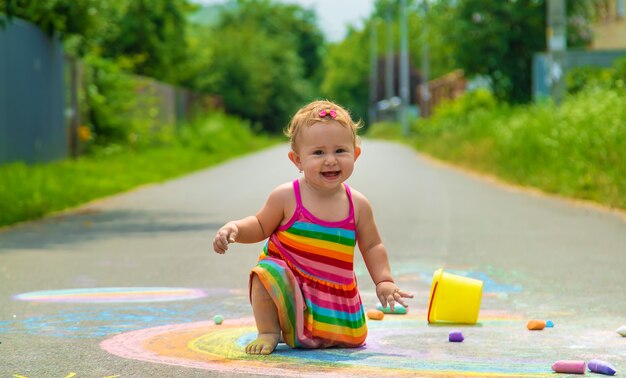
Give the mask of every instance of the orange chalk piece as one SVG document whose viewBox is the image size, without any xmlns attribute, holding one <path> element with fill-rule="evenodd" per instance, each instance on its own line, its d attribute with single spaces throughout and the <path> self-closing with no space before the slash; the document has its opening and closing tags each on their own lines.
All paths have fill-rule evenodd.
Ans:
<svg viewBox="0 0 626 378">
<path fill-rule="evenodd" d="M 543 320 L 532 320 L 528 322 L 527 327 L 530 330 L 542 330 L 545 328 L 546 324 L 547 323 Z"/>
<path fill-rule="evenodd" d="M 383 320 L 384 316 L 384 314 L 382 311 L 378 310 L 373 310 L 373 309 L 367 311 L 367 316 L 369 319 L 376 320 Z"/>
</svg>

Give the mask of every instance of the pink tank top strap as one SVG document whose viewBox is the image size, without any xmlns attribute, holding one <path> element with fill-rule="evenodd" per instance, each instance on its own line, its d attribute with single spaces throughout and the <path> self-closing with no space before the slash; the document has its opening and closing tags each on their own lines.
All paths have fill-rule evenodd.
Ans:
<svg viewBox="0 0 626 378">
<path fill-rule="evenodd" d="M 298 209 L 303 207 L 302 202 L 300 190 L 299 180 L 297 179 L 296 178 L 293 182 L 293 187 L 296 200 L 296 208 Z"/>
<path fill-rule="evenodd" d="M 348 185 L 344 183 L 344 185 L 349 202 L 349 218 L 354 219 L 354 207 L 352 195 L 350 189 Z"/>
</svg>

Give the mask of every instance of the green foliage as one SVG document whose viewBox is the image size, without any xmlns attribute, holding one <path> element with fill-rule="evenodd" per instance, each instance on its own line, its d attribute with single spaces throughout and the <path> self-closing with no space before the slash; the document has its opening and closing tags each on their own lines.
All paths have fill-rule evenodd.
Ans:
<svg viewBox="0 0 626 378">
<path fill-rule="evenodd" d="M 611 80 L 611 70 L 597 67 L 587 66 L 577 67 L 569 70 L 566 75 L 566 87 L 567 93 L 574 94 L 579 92 L 586 87 L 599 86 L 606 86 Z"/>
<path fill-rule="evenodd" d="M 122 71 L 119 66 L 110 61 L 92 55 L 85 58 L 86 92 L 85 96 L 88 109 L 88 117 L 93 138 L 92 143 L 96 146 L 105 146 L 110 144 L 133 145 L 149 136 L 150 127 L 153 123 L 159 109 L 151 110 L 149 104 L 139 104 L 137 88 L 139 83 L 139 79 Z"/>
<path fill-rule="evenodd" d="M 368 104 L 370 100 L 369 78 L 371 53 L 371 29 L 376 27 L 377 43 L 377 57 L 383 60 L 387 51 L 387 38 L 388 28 L 385 20 L 388 9 L 391 13 L 394 53 L 398 55 L 398 47 L 400 43 L 399 28 L 399 0 L 377 0 L 374 5 L 375 9 L 370 19 L 366 21 L 363 30 L 351 30 L 343 41 L 329 47 L 324 66 L 325 76 L 321 86 L 323 96 L 337 101 L 351 110 L 355 118 L 368 121 Z M 451 0 L 440 0 L 430 3 L 427 22 L 430 31 L 427 36 L 429 45 L 429 58 L 431 69 L 431 78 L 442 76 L 456 68 L 452 51 L 453 44 L 443 38 L 455 21 L 454 17 L 455 2 Z M 421 7 L 421 1 L 409 0 L 407 2 L 410 64 L 417 64 L 422 61 L 422 46 L 424 42 L 424 13 Z"/>
<path fill-rule="evenodd" d="M 366 118 L 368 109 L 369 89 L 368 78 L 370 66 L 367 54 L 369 43 L 368 33 L 356 32 L 349 35 L 341 42 L 329 48 L 324 69 L 326 73 L 321 87 L 322 95 L 331 101 L 335 101 L 348 109 L 355 120 Z"/>
<path fill-rule="evenodd" d="M 569 97 L 560 108 L 551 103 L 527 106 L 510 107 L 485 99 L 478 102 L 469 95 L 461 99 L 459 105 L 452 105 L 445 111 L 439 111 L 432 119 L 416 123 L 414 129 L 418 148 L 444 159 L 495 174 L 513 182 L 573 197 L 588 199 L 616 207 L 626 208 L 626 167 L 623 163 L 626 159 L 626 95 L 622 90 L 591 88 Z"/>
<path fill-rule="evenodd" d="M 143 184 L 162 181 L 221 162 L 228 158 L 267 146 L 274 141 L 262 136 L 255 135 L 250 131 L 247 123 L 221 114 L 214 114 L 198 120 L 179 138 L 173 139 L 169 145 L 157 148 L 133 150 L 119 146 L 102 148 L 92 155 L 74 160 L 67 160 L 46 164 L 28 166 L 22 163 L 16 163 L 0 166 L 0 227 L 22 221 L 33 219 L 96 199 L 130 189 Z M 192 141 L 198 139 L 219 141 L 203 145 L 201 141 Z M 181 130 L 187 130 L 186 126 Z"/>
<path fill-rule="evenodd" d="M 604 68 L 589 66 L 578 67 L 568 70 L 566 77 L 566 86 L 568 94 L 575 94 L 587 88 L 622 89 L 626 88 L 626 58 L 616 59 L 612 67 L 608 68 Z"/>
<path fill-rule="evenodd" d="M 304 77 L 308 79 L 315 77 L 320 71 L 322 62 L 322 55 L 324 48 L 324 37 L 317 24 L 316 14 L 311 10 L 292 4 L 277 4 L 267 0 L 238 0 L 232 3 L 233 11 L 227 11 L 222 14 L 221 26 L 240 26 L 246 24 L 254 24 L 258 30 L 267 33 L 267 37 L 281 39 L 285 48 L 293 49 L 302 61 Z"/>
<path fill-rule="evenodd" d="M 371 138 L 389 140 L 398 140 L 402 138 L 402 129 L 400 124 L 391 122 L 378 122 L 373 124 L 367 129 L 366 133 L 366 137 Z"/>
<path fill-rule="evenodd" d="M 261 125 L 265 130 L 276 133 L 281 132 L 292 114 L 304 101 L 314 97 L 314 78 L 319 68 L 323 43 L 321 33 L 315 24 L 315 18 L 313 14 L 297 6 L 274 3 L 264 0 L 232 0 L 221 8 L 222 15 L 217 25 L 206 27 L 197 27 L 193 29 L 195 33 L 203 33 L 192 37 L 203 41 L 211 57 L 205 69 L 214 73 L 205 80 L 195 82 L 196 89 L 219 94 L 222 98 L 227 112 L 239 115 Z"/>
<path fill-rule="evenodd" d="M 533 53 L 545 50 L 545 9 L 542 1 L 527 0 L 517 1 L 464 0 L 458 5 L 456 17 L 445 37 L 455 46 L 454 52 L 457 63 L 469 76 L 481 75 L 489 78 L 497 98 L 516 103 L 527 102 L 531 97 L 531 61 Z"/>
<path fill-rule="evenodd" d="M 198 118 L 184 127 L 180 128 L 177 139 L 179 144 L 183 147 L 208 153 L 225 153 L 229 152 L 242 153 L 258 148 L 258 138 L 253 131 L 249 122 L 223 113 L 214 113 L 209 117 Z"/>
<path fill-rule="evenodd" d="M 134 62 L 132 71 L 140 75 L 152 77 L 168 83 L 178 84 L 184 71 L 188 53 L 186 36 L 187 24 L 187 14 L 194 9 L 187 0 L 135 0 L 128 1 L 117 21 L 117 27 L 112 35 L 102 43 L 102 49 L 103 56 L 111 58 L 125 57 Z"/>
<path fill-rule="evenodd" d="M 4 13 L 10 18 L 17 17 L 36 24 L 41 30 L 49 35 L 60 36 L 65 43 L 67 52 L 77 54 L 82 54 L 95 46 L 97 41 L 105 32 L 108 27 L 108 19 L 109 3 L 96 0 L 68 1 L 64 0 L 5 0 L 0 3 L 0 13 Z"/>
<path fill-rule="evenodd" d="M 453 22 L 447 24 L 448 30 L 442 34 L 453 48 L 454 57 L 459 67 L 469 76 L 480 75 L 488 78 L 497 98 L 513 103 L 525 103 L 531 99 L 531 66 L 533 54 L 546 50 L 546 5 L 544 0 L 504 0 L 500 1 L 480 0 L 464 0 L 459 2 Z M 590 44 L 593 38 L 589 22 L 592 15 L 592 2 L 587 0 L 567 0 L 568 20 L 568 47 L 584 47 Z"/>
</svg>

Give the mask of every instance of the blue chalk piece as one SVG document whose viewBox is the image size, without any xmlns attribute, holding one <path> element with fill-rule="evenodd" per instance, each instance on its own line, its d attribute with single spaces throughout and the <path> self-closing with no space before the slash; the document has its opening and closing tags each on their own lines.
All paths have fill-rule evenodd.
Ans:
<svg viewBox="0 0 626 378">
<path fill-rule="evenodd" d="M 449 333 L 449 341 L 452 342 L 462 342 L 464 339 L 462 332 L 458 331 L 453 331 Z"/>
<path fill-rule="evenodd" d="M 395 303 L 394 307 L 394 311 L 392 311 L 389 305 L 386 307 L 384 309 L 380 303 L 377 304 L 377 309 L 381 311 L 386 314 L 405 314 L 407 313 L 407 309 L 402 305 L 398 303 Z"/>
<path fill-rule="evenodd" d="M 546 323 L 546 327 L 550 327 L 550 328 L 554 327 L 554 325 L 553 321 L 549 320 L 547 320 Z"/>
<path fill-rule="evenodd" d="M 616 371 L 615 367 L 611 364 L 605 361 L 594 359 L 590 361 L 589 361 L 587 365 L 590 371 L 601 374 L 608 375 L 615 375 Z"/>
</svg>

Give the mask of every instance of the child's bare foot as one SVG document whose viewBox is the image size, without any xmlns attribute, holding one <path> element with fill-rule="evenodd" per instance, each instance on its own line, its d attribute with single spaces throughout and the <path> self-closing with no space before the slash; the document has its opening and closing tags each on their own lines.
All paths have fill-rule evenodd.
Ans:
<svg viewBox="0 0 626 378">
<path fill-rule="evenodd" d="M 256 339 L 246 346 L 246 353 L 251 354 L 258 354 L 267 355 L 272 353 L 278 343 L 280 337 L 280 333 L 260 333 Z"/>
</svg>

